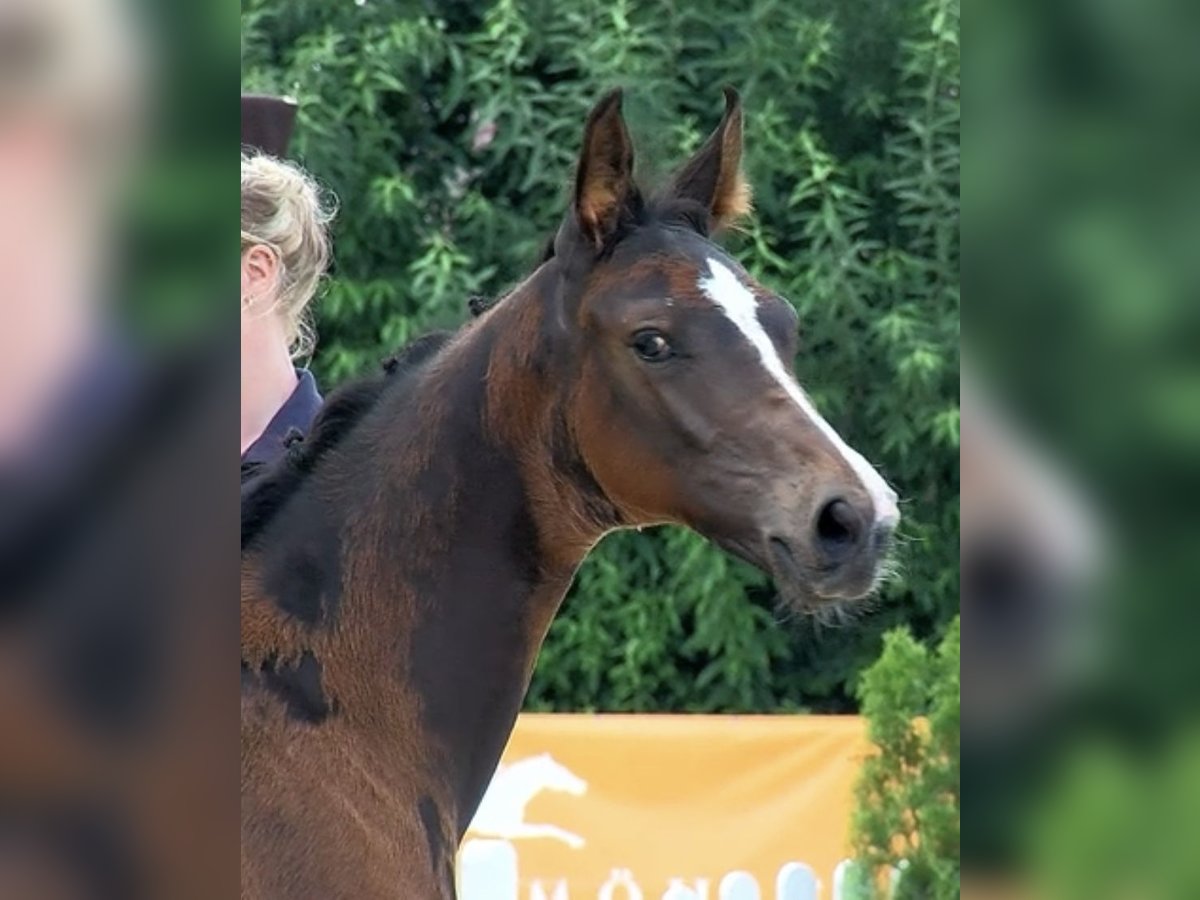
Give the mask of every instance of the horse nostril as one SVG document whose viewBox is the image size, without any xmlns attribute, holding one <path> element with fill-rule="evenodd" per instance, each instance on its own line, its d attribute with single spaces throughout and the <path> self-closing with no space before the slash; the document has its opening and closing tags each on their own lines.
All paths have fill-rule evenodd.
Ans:
<svg viewBox="0 0 1200 900">
<path fill-rule="evenodd" d="M 843 499 L 835 498 L 824 505 L 818 513 L 815 525 L 817 547 L 832 561 L 837 562 L 845 558 L 859 542 L 863 529 L 862 519 L 850 504 Z"/>
</svg>

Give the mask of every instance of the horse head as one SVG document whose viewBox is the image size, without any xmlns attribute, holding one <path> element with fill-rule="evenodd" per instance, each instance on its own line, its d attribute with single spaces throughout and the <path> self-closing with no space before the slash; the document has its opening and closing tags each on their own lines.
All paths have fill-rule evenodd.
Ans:
<svg viewBox="0 0 1200 900">
<path fill-rule="evenodd" d="M 798 323 L 792 305 L 756 281 L 713 238 L 748 210 L 750 191 L 741 171 L 743 108 L 731 88 L 720 125 L 661 193 L 646 196 L 633 181 L 634 148 L 622 116 L 620 91 L 611 93 L 594 108 L 586 124 L 571 203 L 542 268 L 550 270 L 544 343 L 565 367 L 563 412 L 573 449 L 623 525 L 684 524 L 773 575 L 784 598 L 797 607 L 816 607 L 824 600 L 858 599 L 876 586 L 899 517 L 896 494 L 872 466 L 824 421 L 794 376 Z"/>
</svg>

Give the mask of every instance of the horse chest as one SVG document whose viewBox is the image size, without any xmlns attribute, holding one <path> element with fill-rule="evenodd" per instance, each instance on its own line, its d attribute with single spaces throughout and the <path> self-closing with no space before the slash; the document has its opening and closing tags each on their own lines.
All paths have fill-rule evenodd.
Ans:
<svg viewBox="0 0 1200 900">
<path fill-rule="evenodd" d="M 453 849 L 448 830 L 426 800 L 414 800 L 384 785 L 365 762 L 346 755 L 309 751 L 285 741 L 268 740 L 257 746 L 276 746 L 276 752 L 253 754 L 244 763 L 243 803 L 243 900 L 343 900 L 453 900 Z"/>
</svg>

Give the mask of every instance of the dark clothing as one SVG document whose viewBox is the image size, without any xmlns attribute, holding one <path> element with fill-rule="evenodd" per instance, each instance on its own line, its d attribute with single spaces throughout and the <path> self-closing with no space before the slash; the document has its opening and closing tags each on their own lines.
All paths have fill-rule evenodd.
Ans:
<svg viewBox="0 0 1200 900">
<path fill-rule="evenodd" d="M 127 438 L 139 422 L 149 375 L 144 360 L 135 359 L 128 346 L 112 334 L 99 337 L 91 352 L 82 355 L 66 384 L 45 410 L 31 437 L 16 452 L 0 461 L 0 574 L 1 594 L 15 593 L 11 581 L 14 567 L 35 568 L 31 545 L 48 543 L 84 512 L 84 498 L 95 485 L 113 482 L 107 471 L 128 455 Z"/>
<path fill-rule="evenodd" d="M 273 461 L 283 453 L 285 440 L 292 428 L 307 433 L 323 401 L 312 375 L 307 369 L 297 370 L 298 384 L 289 397 L 273 417 L 260 437 L 250 446 L 242 457 L 242 465 L 254 467 Z"/>
<path fill-rule="evenodd" d="M 106 333 L 97 338 L 90 351 L 81 355 L 63 386 L 47 404 L 32 436 L 20 450 L 0 462 L 0 483 L 14 478 L 26 484 L 31 479 L 53 480 L 61 476 L 64 470 L 90 457 L 96 445 L 110 434 L 114 423 L 127 413 L 136 401 L 139 387 L 147 376 L 145 363 L 119 335 Z"/>
</svg>

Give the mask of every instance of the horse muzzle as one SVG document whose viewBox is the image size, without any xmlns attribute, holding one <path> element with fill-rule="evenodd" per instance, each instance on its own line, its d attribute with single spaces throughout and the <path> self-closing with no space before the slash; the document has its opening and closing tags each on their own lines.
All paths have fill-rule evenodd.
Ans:
<svg viewBox="0 0 1200 900">
<path fill-rule="evenodd" d="M 793 529 L 771 529 L 764 536 L 764 568 L 771 573 L 785 598 L 802 606 L 818 604 L 822 601 L 857 600 L 871 593 L 881 580 L 891 548 L 897 519 L 893 516 L 876 517 L 869 501 L 856 503 L 844 497 L 835 497 L 818 506 L 809 526 L 798 534 Z"/>
</svg>

